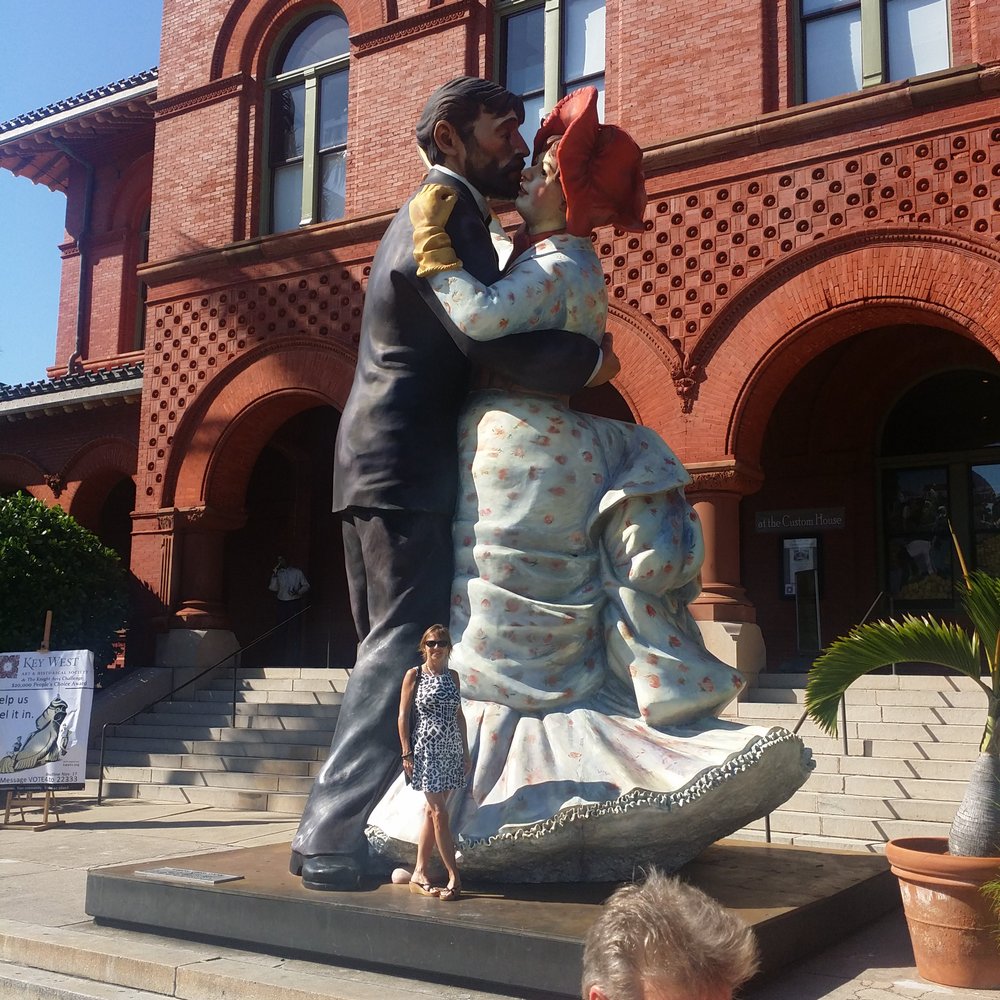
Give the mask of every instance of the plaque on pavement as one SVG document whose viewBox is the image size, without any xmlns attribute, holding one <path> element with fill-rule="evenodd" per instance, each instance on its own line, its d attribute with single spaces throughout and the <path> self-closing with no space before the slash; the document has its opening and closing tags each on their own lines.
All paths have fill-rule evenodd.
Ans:
<svg viewBox="0 0 1000 1000">
<path fill-rule="evenodd" d="M 161 867 L 159 868 L 136 871 L 135 875 L 163 880 L 180 882 L 192 884 L 216 884 L 244 879 L 243 875 L 221 873 L 174 867 Z"/>
</svg>

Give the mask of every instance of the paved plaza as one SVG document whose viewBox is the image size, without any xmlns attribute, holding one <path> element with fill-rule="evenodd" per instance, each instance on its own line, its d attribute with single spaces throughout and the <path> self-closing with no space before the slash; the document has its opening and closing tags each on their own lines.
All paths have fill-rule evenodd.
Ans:
<svg viewBox="0 0 1000 1000">
<path fill-rule="evenodd" d="M 114 799 L 99 808 L 90 799 L 61 799 L 62 825 L 36 833 L 29 823 L 41 818 L 28 812 L 29 824 L 7 827 L 0 836 L 0 997 L 112 997 L 116 1000 L 149 1000 L 162 995 L 195 1000 L 216 1000 L 223 996 L 268 1000 L 304 1000 L 327 997 L 349 1000 L 424 1000 L 488 1000 L 502 995 L 364 970 L 343 968 L 97 926 L 83 912 L 88 867 L 115 865 L 291 841 L 297 817 L 263 812 L 240 812 L 183 804 Z M 901 912 L 897 911 L 849 938 L 745 991 L 746 1000 L 883 1000 L 893 997 L 924 998 L 989 998 L 994 992 L 955 989 L 926 983 L 917 976 Z"/>
</svg>

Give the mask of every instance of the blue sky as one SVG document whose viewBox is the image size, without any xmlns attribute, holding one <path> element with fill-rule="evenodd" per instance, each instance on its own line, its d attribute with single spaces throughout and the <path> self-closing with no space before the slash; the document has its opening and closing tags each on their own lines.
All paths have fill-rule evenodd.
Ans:
<svg viewBox="0 0 1000 1000">
<path fill-rule="evenodd" d="M 157 66 L 163 0 L 0 0 L 0 122 Z M 61 260 L 57 248 L 64 238 L 65 197 L 0 169 L 0 382 L 13 384 L 45 378 L 45 368 L 55 362 L 55 344 Z"/>
</svg>

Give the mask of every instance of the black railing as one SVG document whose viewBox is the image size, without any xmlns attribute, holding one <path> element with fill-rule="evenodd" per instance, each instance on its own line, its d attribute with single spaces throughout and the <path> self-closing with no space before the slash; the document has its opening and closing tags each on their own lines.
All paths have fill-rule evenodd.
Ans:
<svg viewBox="0 0 1000 1000">
<path fill-rule="evenodd" d="M 840 706 L 840 729 L 842 744 L 842 751 L 844 756 L 850 756 L 847 728 L 846 697 L 841 699 Z M 861 625 L 866 623 L 878 605 L 886 595 L 880 591 L 858 624 Z M 765 843 L 771 843 L 770 812 L 764 816 L 765 836 Z M 793 734 L 797 734 L 808 717 L 808 709 L 805 709 L 793 729 Z M 888 597 L 890 616 L 892 612 L 892 599 Z M 892 664 L 892 674 L 896 675 L 896 664 Z"/>
<path fill-rule="evenodd" d="M 101 733 L 97 805 L 103 804 L 103 794 L 105 767 L 106 738 L 108 728 L 124 725 L 134 720 L 137 716 L 153 709 L 159 704 L 172 698 L 176 694 L 220 667 L 228 661 L 233 660 L 233 681 L 230 717 L 232 728 L 236 728 L 239 673 L 243 653 L 257 646 L 307 613 L 312 608 L 308 605 L 302 609 L 214 663 L 152 702 L 138 709 L 130 715 L 116 722 L 110 722 L 103 724 Z"/>
</svg>

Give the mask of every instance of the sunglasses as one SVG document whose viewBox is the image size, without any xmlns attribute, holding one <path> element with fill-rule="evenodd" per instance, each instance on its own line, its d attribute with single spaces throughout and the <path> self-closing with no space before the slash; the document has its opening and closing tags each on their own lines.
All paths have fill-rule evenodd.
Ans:
<svg viewBox="0 0 1000 1000">
<path fill-rule="evenodd" d="M 448 648 L 451 644 L 447 641 L 441 640 L 429 640 L 424 643 L 427 648 Z"/>
</svg>

